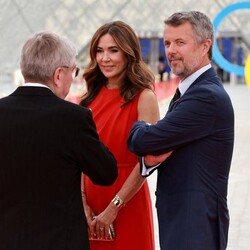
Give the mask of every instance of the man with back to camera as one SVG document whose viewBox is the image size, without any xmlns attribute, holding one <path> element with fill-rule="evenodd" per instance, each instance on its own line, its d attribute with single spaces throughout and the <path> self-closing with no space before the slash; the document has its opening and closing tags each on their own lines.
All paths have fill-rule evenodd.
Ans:
<svg viewBox="0 0 250 250">
<path fill-rule="evenodd" d="M 229 214 L 227 206 L 227 197 L 228 181 L 234 142 L 234 111 L 229 97 L 211 64 L 213 39 L 214 39 L 213 26 L 209 18 L 201 12 L 195 11 L 175 13 L 165 21 L 164 42 L 167 58 L 172 72 L 181 79 L 176 94 L 170 103 L 168 112 L 164 118 L 152 126 L 142 121 L 137 122 L 133 125 L 128 141 L 128 145 L 131 150 L 142 157 L 142 174 L 148 177 L 157 167 L 158 173 L 156 203 L 159 225 L 160 246 L 162 250 L 225 250 L 227 245 L 229 221 Z"/>
<path fill-rule="evenodd" d="M 1 118 L 0 129 L 0 250 L 37 250 L 41 249 L 52 250 L 84 250 L 89 249 L 87 225 L 81 198 L 80 181 L 82 171 L 96 184 L 106 186 L 113 184 L 117 177 L 116 161 L 111 152 L 100 142 L 90 110 L 63 100 L 68 93 L 73 78 L 77 76 L 79 70 L 76 66 L 76 50 L 70 41 L 55 34 L 47 32 L 41 32 L 35 34 L 27 40 L 22 49 L 20 67 L 26 83 L 18 88 L 12 94 L 7 97 L 0 99 L 0 114 Z"/>
</svg>

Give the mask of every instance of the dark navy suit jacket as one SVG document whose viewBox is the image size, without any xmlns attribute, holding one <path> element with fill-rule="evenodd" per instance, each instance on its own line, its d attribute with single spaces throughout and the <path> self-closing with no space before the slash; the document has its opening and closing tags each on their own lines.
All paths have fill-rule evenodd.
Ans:
<svg viewBox="0 0 250 250">
<path fill-rule="evenodd" d="M 234 141 L 234 112 L 230 99 L 212 67 L 196 79 L 183 96 L 175 103 L 170 103 L 169 111 L 163 119 L 153 126 L 141 121 L 134 123 L 128 141 L 128 148 L 141 157 L 148 154 L 159 155 L 173 150 L 173 154 L 158 167 L 157 194 L 156 202 L 159 224 L 160 245 L 162 250 L 226 250 L 229 221 L 229 215 L 227 205 L 227 196 L 228 180 Z"/>
<path fill-rule="evenodd" d="M 111 185 L 117 177 L 116 161 L 111 152 L 100 142 L 90 110 L 63 100 L 54 95 L 51 90 L 44 87 L 27 87 L 18 87 L 14 93 L 7 97 L 0 99 L 0 114 L 1 118 L 0 127 L 0 250 L 85 250 L 89 249 L 87 226 L 81 195 L 80 183 L 82 171 L 96 184 L 103 185 Z"/>
</svg>

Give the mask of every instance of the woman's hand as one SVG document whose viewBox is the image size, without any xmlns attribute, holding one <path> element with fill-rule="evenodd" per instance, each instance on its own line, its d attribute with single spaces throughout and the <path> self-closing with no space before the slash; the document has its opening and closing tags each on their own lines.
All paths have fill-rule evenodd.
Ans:
<svg viewBox="0 0 250 250">
<path fill-rule="evenodd" d="M 90 237 L 94 237 L 96 236 L 92 235 L 90 230 L 91 224 L 95 217 L 95 214 L 91 207 L 89 206 L 86 199 L 86 195 L 84 191 L 82 191 L 82 200 L 85 214 L 89 230 L 89 235 Z"/>
<path fill-rule="evenodd" d="M 85 214 L 87 221 L 89 227 L 90 227 L 92 222 L 95 218 L 95 214 L 89 205 L 85 204 L 84 203 L 84 208 Z"/>
<path fill-rule="evenodd" d="M 113 224 L 113 223 L 117 216 L 119 209 L 111 202 L 105 210 L 94 218 L 94 219 L 91 223 L 90 230 L 90 234 L 92 235 L 96 235 L 96 238 L 107 239 L 111 238 L 110 237 L 109 231 L 110 229 L 110 225 Z"/>
</svg>

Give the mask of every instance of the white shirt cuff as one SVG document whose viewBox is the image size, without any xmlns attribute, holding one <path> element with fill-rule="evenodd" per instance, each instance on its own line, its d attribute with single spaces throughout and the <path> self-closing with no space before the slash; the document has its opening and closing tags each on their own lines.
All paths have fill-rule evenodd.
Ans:
<svg viewBox="0 0 250 250">
<path fill-rule="evenodd" d="M 146 167 L 145 163 L 144 162 L 144 157 L 142 157 L 142 168 L 141 175 L 144 176 L 149 176 L 150 173 L 162 163 L 159 163 L 151 167 Z"/>
</svg>

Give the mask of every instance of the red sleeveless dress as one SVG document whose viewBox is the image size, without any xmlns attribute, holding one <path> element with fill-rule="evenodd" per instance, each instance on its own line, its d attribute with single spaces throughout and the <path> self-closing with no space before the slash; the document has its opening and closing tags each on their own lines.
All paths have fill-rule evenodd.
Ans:
<svg viewBox="0 0 250 250">
<path fill-rule="evenodd" d="M 119 93 L 119 89 L 109 89 L 103 87 L 96 98 L 89 106 L 92 110 L 95 123 L 101 140 L 110 150 L 114 155 L 118 163 L 118 177 L 116 181 L 112 186 L 106 187 L 95 185 L 91 182 L 89 178 L 85 176 L 85 183 L 87 202 L 97 215 L 104 210 L 120 189 L 138 161 L 137 156 L 129 151 L 126 143 L 128 135 L 133 123 L 138 120 L 138 103 L 139 95 L 129 104 L 122 108 L 123 99 Z M 114 224 L 116 236 L 114 241 L 110 242 L 104 241 L 90 241 L 90 250 L 154 250 L 154 230 L 151 200 L 147 180 L 143 185 L 136 195 L 120 210 Z"/>
</svg>

